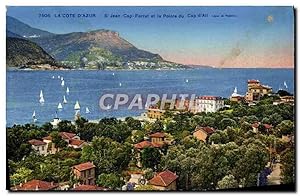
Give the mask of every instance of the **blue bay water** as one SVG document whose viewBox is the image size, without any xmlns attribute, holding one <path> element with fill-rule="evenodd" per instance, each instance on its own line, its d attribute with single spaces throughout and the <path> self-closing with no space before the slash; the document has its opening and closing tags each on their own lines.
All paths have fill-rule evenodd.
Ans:
<svg viewBox="0 0 300 196">
<path fill-rule="evenodd" d="M 107 93 L 115 94 L 122 93 L 129 95 L 130 99 L 136 94 L 142 94 L 144 104 L 147 94 L 167 94 L 171 97 L 172 94 L 182 94 L 213 95 L 225 97 L 229 97 L 233 91 L 235 86 L 238 88 L 238 93 L 245 94 L 247 87 L 247 79 L 258 79 L 264 84 L 271 86 L 275 92 L 280 88 L 285 88 L 282 82 L 286 81 L 289 92 L 294 92 L 294 69 L 192 69 L 190 70 L 168 70 L 164 71 L 160 70 L 128 71 L 75 71 L 7 71 L 7 102 L 6 106 L 7 116 L 7 127 L 16 124 L 23 124 L 32 122 L 32 113 L 35 110 L 38 123 L 50 122 L 55 116 L 58 103 L 63 101 L 63 94 L 67 97 L 68 103 L 63 105 L 63 110 L 58 112 L 58 115 L 61 119 L 74 120 L 74 105 L 77 99 L 81 107 L 81 115 L 86 118 L 91 119 L 99 119 L 105 117 L 114 117 L 137 116 L 145 111 L 136 109 L 128 110 L 127 107 L 122 107 L 117 110 L 112 109 L 107 111 L 100 109 L 99 104 L 100 96 Z M 40 90 L 43 90 L 45 103 L 42 107 L 39 102 L 39 98 Z M 56 76 L 62 76 L 65 81 L 65 86 L 61 87 L 61 81 Z M 88 107 L 91 113 L 85 114 L 85 107 Z M 70 95 L 65 94 L 68 86 L 70 90 Z M 51 76 L 55 76 L 54 80 Z"/>
</svg>

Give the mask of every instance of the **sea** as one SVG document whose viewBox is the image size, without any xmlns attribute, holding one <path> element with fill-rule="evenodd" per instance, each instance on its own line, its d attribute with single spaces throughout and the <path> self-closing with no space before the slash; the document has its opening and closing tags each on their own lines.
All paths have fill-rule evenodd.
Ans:
<svg viewBox="0 0 300 196">
<path fill-rule="evenodd" d="M 261 83 L 272 87 L 274 92 L 280 89 L 286 90 L 294 94 L 294 69 L 260 69 L 254 68 L 250 69 L 242 68 L 223 69 L 213 68 L 202 68 L 200 69 L 174 70 L 112 70 L 108 71 L 104 70 L 95 71 L 79 70 L 44 71 L 28 70 L 8 70 L 6 76 L 6 126 L 11 126 L 15 124 L 21 124 L 32 123 L 32 117 L 34 110 L 37 118 L 37 124 L 42 124 L 46 122 L 50 122 L 56 116 L 61 119 L 70 120 L 74 120 L 74 106 L 77 100 L 81 106 L 80 113 L 81 116 L 90 120 L 97 120 L 106 117 L 116 117 L 139 116 L 146 110 L 133 107 L 130 111 L 126 105 L 120 106 L 117 110 L 113 109 L 114 105 L 114 101 L 117 94 L 126 94 L 129 98 L 128 104 L 136 94 L 141 94 L 144 105 L 148 94 L 156 94 L 160 96 L 165 93 L 171 98 L 172 94 L 188 94 L 221 96 L 227 98 L 232 94 L 236 86 L 239 94 L 245 94 L 247 90 L 247 80 L 252 79 L 256 79 L 261 81 Z M 112 94 L 114 99 L 106 99 L 112 107 L 104 110 L 100 108 L 99 103 L 100 97 L 106 94 Z M 40 95 L 42 89 L 45 102 L 43 105 L 39 103 Z M 63 105 L 63 96 L 67 98 L 67 103 Z M 63 108 L 58 110 L 58 103 L 62 103 Z M 61 76 L 63 78 L 65 85 L 61 86 Z M 90 113 L 86 113 L 86 107 L 88 107 Z M 65 93 L 68 86 L 69 94 Z"/>
</svg>

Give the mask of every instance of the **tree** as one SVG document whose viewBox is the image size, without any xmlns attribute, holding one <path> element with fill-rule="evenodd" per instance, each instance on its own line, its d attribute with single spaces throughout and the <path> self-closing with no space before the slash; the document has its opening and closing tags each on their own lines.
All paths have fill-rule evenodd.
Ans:
<svg viewBox="0 0 300 196">
<path fill-rule="evenodd" d="M 288 120 L 283 120 L 280 124 L 278 124 L 276 128 L 277 132 L 276 130 L 276 135 L 280 137 L 283 135 L 288 135 L 294 133 L 294 123 L 292 121 Z"/>
<path fill-rule="evenodd" d="M 281 180 L 283 184 L 288 184 L 295 183 L 295 178 L 296 172 L 295 174 L 296 168 L 295 159 L 295 155 L 294 148 L 290 148 L 285 151 L 281 157 L 282 169 L 282 175 Z"/>
<path fill-rule="evenodd" d="M 141 162 L 144 168 L 150 168 L 154 170 L 156 170 L 159 163 L 160 163 L 161 155 L 158 149 L 157 148 L 149 147 L 150 148 L 146 148 L 141 151 Z"/>
<path fill-rule="evenodd" d="M 110 138 L 100 137 L 94 137 L 90 145 L 86 146 L 83 147 L 82 152 L 81 158 L 82 162 L 91 161 L 93 161 L 97 168 L 97 174 L 106 173 L 120 172 L 127 167 L 129 162 L 131 158 L 131 147 L 130 145 L 126 143 L 122 144 L 115 141 Z"/>
<path fill-rule="evenodd" d="M 278 125 L 282 120 L 283 122 L 283 119 L 281 115 L 277 113 L 275 113 L 269 116 L 270 123 L 274 126 Z"/>
<path fill-rule="evenodd" d="M 73 132 L 75 131 L 75 127 L 72 123 L 71 121 L 66 120 L 62 120 L 62 121 L 58 123 L 57 128 L 58 131 L 61 132 Z"/>
<path fill-rule="evenodd" d="M 67 142 L 64 140 L 62 138 L 57 131 L 55 131 L 51 133 L 50 136 L 52 137 L 52 141 L 55 145 L 56 148 L 60 148 L 60 149 L 65 147 L 67 146 Z"/>
<path fill-rule="evenodd" d="M 218 182 L 218 187 L 219 189 L 223 189 L 238 188 L 238 183 L 234 176 L 230 174 L 225 176 Z"/>
<path fill-rule="evenodd" d="M 126 119 L 125 117 L 125 120 L 127 124 L 131 130 L 141 130 L 142 126 L 141 127 L 141 122 L 139 120 L 135 120 L 135 119 L 131 117 L 127 117 Z"/>
<path fill-rule="evenodd" d="M 10 181 L 11 185 L 17 185 L 21 183 L 25 183 L 23 182 L 28 181 L 32 179 L 31 173 L 32 175 L 32 170 L 29 169 L 25 167 L 21 167 L 10 177 Z"/>
<path fill-rule="evenodd" d="M 124 184 L 124 181 L 122 181 L 120 176 L 118 174 L 112 173 L 107 174 L 103 173 L 99 175 L 96 182 L 97 184 L 97 185 L 110 188 L 110 189 L 117 190 Z"/>
<path fill-rule="evenodd" d="M 216 132 L 212 134 L 209 138 L 209 142 L 210 144 L 215 143 L 216 144 L 221 143 L 221 138 L 220 133 Z"/>
</svg>

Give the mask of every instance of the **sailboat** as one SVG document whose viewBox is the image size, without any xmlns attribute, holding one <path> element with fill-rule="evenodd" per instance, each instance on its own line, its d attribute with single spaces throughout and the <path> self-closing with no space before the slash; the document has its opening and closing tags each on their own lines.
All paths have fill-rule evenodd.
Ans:
<svg viewBox="0 0 300 196">
<path fill-rule="evenodd" d="M 52 76 L 52 80 L 53 79 L 56 77 Z"/>
<path fill-rule="evenodd" d="M 42 89 L 40 92 L 40 97 L 39 102 L 42 104 L 44 104 L 45 100 L 44 99 Z"/>
<path fill-rule="evenodd" d="M 80 105 L 78 101 L 76 101 L 74 108 L 74 110 L 80 110 Z"/>
<path fill-rule="evenodd" d="M 60 110 L 64 108 L 63 107 L 61 103 L 59 103 L 57 108 Z"/>
<path fill-rule="evenodd" d="M 106 106 L 106 110 L 107 110 L 111 109 L 112 105 L 107 104 L 109 105 Z"/>
<path fill-rule="evenodd" d="M 88 107 L 86 107 L 86 113 L 90 113 L 90 111 Z"/>
<path fill-rule="evenodd" d="M 63 103 L 66 104 L 67 102 L 65 95 L 63 97 Z"/>
<path fill-rule="evenodd" d="M 69 94 L 69 92 L 70 92 L 68 87 L 67 86 L 66 93 Z"/>
<path fill-rule="evenodd" d="M 188 81 L 190 80 L 186 79 L 186 83 L 190 82 Z"/>
<path fill-rule="evenodd" d="M 34 124 L 37 120 L 35 110 L 34 111 L 32 115 L 32 117 Z"/>
<path fill-rule="evenodd" d="M 65 80 L 63 79 L 65 78 L 61 77 L 61 81 Z"/>
<path fill-rule="evenodd" d="M 119 83 L 120 88 L 122 85 L 122 83 Z"/>
<path fill-rule="evenodd" d="M 60 76 L 57 76 L 58 79 L 60 79 Z"/>
<path fill-rule="evenodd" d="M 112 73 L 113 77 L 115 74 L 116 73 Z"/>
<path fill-rule="evenodd" d="M 61 84 L 62 88 L 65 84 L 64 85 L 64 80 L 62 80 Z"/>
<path fill-rule="evenodd" d="M 286 81 L 284 81 L 284 85 L 287 90 L 288 87 Z"/>
</svg>

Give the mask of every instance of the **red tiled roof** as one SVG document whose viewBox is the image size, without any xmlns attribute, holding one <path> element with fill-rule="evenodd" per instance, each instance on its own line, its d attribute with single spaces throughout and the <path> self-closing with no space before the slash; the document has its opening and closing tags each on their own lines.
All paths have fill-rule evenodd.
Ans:
<svg viewBox="0 0 300 196">
<path fill-rule="evenodd" d="M 146 141 L 142 141 L 142 142 L 135 144 L 134 147 L 138 149 L 143 149 L 147 147 L 155 147 L 159 148 L 163 146 L 163 144 L 151 143 L 153 142 Z"/>
<path fill-rule="evenodd" d="M 222 98 L 218 96 L 199 96 L 198 99 L 207 100 L 221 100 Z"/>
<path fill-rule="evenodd" d="M 72 139 L 71 139 L 69 143 L 70 145 L 79 146 L 83 144 L 84 143 L 86 142 L 84 140 Z"/>
<path fill-rule="evenodd" d="M 76 134 L 67 132 L 59 132 L 59 135 L 63 138 L 61 139 L 66 139 L 71 140 L 74 136 L 75 138 Z M 45 140 L 52 140 L 52 138 L 50 135 L 43 138 Z"/>
<path fill-rule="evenodd" d="M 166 137 L 165 133 L 161 132 L 157 132 L 152 134 L 148 137 L 160 138 L 162 138 Z"/>
<path fill-rule="evenodd" d="M 35 190 L 50 190 L 54 189 L 59 186 L 58 185 L 57 183 L 50 182 L 38 180 L 32 180 L 28 182 L 23 184 L 17 185 L 18 186 L 11 188 L 14 190 L 26 190 L 30 191 Z"/>
<path fill-rule="evenodd" d="M 39 146 L 42 145 L 46 145 L 46 143 L 40 140 L 33 139 L 28 141 L 31 145 Z"/>
<path fill-rule="evenodd" d="M 62 138 L 63 139 L 71 139 L 76 136 L 76 134 L 67 132 L 60 132 L 59 134 Z"/>
<path fill-rule="evenodd" d="M 95 168 L 95 165 L 91 162 L 87 162 L 77 165 L 76 165 L 72 167 L 80 171 L 89 170 L 87 169 Z"/>
<path fill-rule="evenodd" d="M 213 128 L 209 127 L 196 127 L 195 133 L 196 132 L 202 130 L 203 131 L 210 135 L 210 134 L 214 133 L 215 130 Z"/>
<path fill-rule="evenodd" d="M 105 191 L 106 190 L 110 190 L 107 188 L 101 187 L 94 185 L 80 185 L 70 190 L 83 191 L 88 191 L 101 190 Z"/>
<path fill-rule="evenodd" d="M 250 79 L 252 80 L 248 80 L 248 83 L 260 83 L 260 81 L 258 80 Z"/>
<path fill-rule="evenodd" d="M 264 124 L 265 129 L 269 129 L 273 127 L 273 126 L 268 124 Z"/>
<path fill-rule="evenodd" d="M 176 174 L 168 170 L 164 170 L 166 171 L 161 172 L 155 176 L 151 179 L 150 179 L 149 183 L 152 185 L 160 186 L 165 187 L 169 186 L 171 183 L 175 181 L 178 177 Z"/>
<path fill-rule="evenodd" d="M 52 140 L 52 138 L 50 135 L 48 136 L 41 138 L 44 140 Z"/>
</svg>

